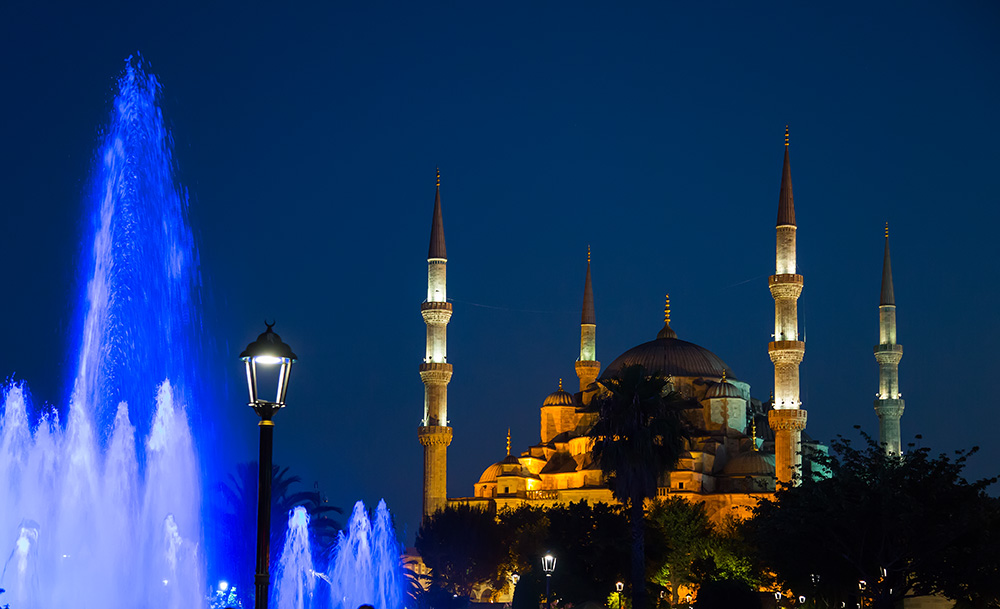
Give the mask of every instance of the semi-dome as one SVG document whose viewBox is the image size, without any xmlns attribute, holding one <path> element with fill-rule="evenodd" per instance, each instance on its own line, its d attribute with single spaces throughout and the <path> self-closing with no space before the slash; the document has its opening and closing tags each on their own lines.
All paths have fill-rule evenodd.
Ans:
<svg viewBox="0 0 1000 609">
<path fill-rule="evenodd" d="M 775 476 L 774 456 L 765 454 L 755 450 L 740 454 L 729 460 L 723 468 L 722 473 L 725 476 Z"/>
<path fill-rule="evenodd" d="M 734 378 L 723 360 L 710 351 L 698 345 L 676 338 L 676 334 L 670 329 L 668 322 L 660 332 L 657 339 L 636 346 L 617 357 L 604 371 L 600 378 L 607 378 L 617 375 L 622 368 L 640 363 L 648 372 L 666 376 L 689 377 L 711 377 L 720 378 L 727 374 L 729 378 Z"/>
</svg>

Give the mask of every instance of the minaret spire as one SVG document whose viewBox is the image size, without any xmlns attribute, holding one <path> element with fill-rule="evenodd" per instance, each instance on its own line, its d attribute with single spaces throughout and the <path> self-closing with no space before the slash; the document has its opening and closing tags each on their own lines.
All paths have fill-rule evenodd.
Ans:
<svg viewBox="0 0 1000 609">
<path fill-rule="evenodd" d="M 776 475 L 779 482 L 786 485 L 792 483 L 792 478 L 801 463 L 801 433 L 806 424 L 807 414 L 801 407 L 799 384 L 799 366 L 804 356 L 805 344 L 799 339 L 797 324 L 797 301 L 803 289 L 803 276 L 797 273 L 796 254 L 796 227 L 788 141 L 788 128 L 786 124 L 784 155 L 776 228 L 776 273 L 769 278 L 769 287 L 775 302 L 775 321 L 774 340 L 768 344 L 769 355 L 775 367 L 773 408 L 769 413 L 769 424 L 775 433 Z"/>
<path fill-rule="evenodd" d="M 600 363 L 596 358 L 596 319 L 593 290 L 591 275 L 591 250 L 588 244 L 586 270 L 581 321 L 580 355 L 575 365 L 576 370 L 579 380 L 579 388 L 584 404 L 589 404 L 596 391 L 596 380 L 600 370 Z"/>
<path fill-rule="evenodd" d="M 425 386 L 424 415 L 418 431 L 418 438 L 424 450 L 423 514 L 425 518 L 444 508 L 447 501 L 447 448 L 452 439 L 452 428 L 448 426 L 447 409 L 447 388 L 453 373 L 452 365 L 447 362 L 447 326 L 452 315 L 452 304 L 447 301 L 446 278 L 446 255 L 440 195 L 440 171 L 438 170 L 428 258 L 428 289 L 426 301 L 422 303 L 421 310 L 427 329 L 425 358 L 419 369 L 421 378 Z"/>
<path fill-rule="evenodd" d="M 880 441 L 888 454 L 901 454 L 901 442 L 900 421 L 904 408 L 904 402 L 899 391 L 898 366 L 903 354 L 903 347 L 896 342 L 896 311 L 891 270 L 888 228 L 887 222 L 885 232 L 885 242 L 879 312 L 879 326 L 880 342 L 873 350 L 879 366 L 879 392 L 875 401 L 875 410 L 879 419 Z"/>
</svg>

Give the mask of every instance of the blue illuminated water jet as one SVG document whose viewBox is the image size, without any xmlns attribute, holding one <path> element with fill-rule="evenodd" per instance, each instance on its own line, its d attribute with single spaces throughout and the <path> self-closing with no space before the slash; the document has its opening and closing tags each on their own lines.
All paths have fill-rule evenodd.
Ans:
<svg viewBox="0 0 1000 609">
<path fill-rule="evenodd" d="M 131 58 L 119 83 L 110 124 L 95 159 L 88 205 L 90 221 L 84 243 L 75 370 L 64 421 L 54 409 L 35 416 L 24 384 L 9 385 L 4 391 L 0 435 L 0 556 L 0 586 L 8 590 L 3 600 L 18 609 L 55 607 L 154 608 L 193 608 L 206 606 L 199 465 L 187 415 L 187 406 L 197 400 L 196 377 L 200 319 L 198 309 L 198 259 L 187 217 L 187 195 L 174 183 L 170 139 L 156 101 L 160 84 Z"/>
</svg>

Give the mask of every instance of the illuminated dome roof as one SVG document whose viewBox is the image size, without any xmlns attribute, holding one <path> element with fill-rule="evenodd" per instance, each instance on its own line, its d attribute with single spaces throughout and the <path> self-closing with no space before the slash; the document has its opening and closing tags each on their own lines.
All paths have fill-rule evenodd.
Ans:
<svg viewBox="0 0 1000 609">
<path fill-rule="evenodd" d="M 726 476 L 775 476 L 774 456 L 757 451 L 750 451 L 736 456 L 727 462 L 723 469 L 722 474 Z"/>
<path fill-rule="evenodd" d="M 497 481 L 497 477 L 501 472 L 501 463 L 495 463 L 487 468 L 480 477 L 479 483 L 494 483 Z"/>
<path fill-rule="evenodd" d="M 729 371 L 729 367 L 717 355 L 698 345 L 679 339 L 667 323 L 660 332 L 657 339 L 644 343 L 626 351 L 609 364 L 601 375 L 602 379 L 614 376 L 624 367 L 640 364 L 650 373 L 657 373 L 664 376 L 691 377 L 711 377 L 720 378 L 727 374 L 729 378 L 735 378 Z"/>
<path fill-rule="evenodd" d="M 727 377 L 725 375 L 721 382 L 713 384 L 708 390 L 705 397 L 709 399 L 714 398 L 734 398 L 743 399 L 742 395 L 737 387 L 727 381 Z"/>
<path fill-rule="evenodd" d="M 574 405 L 572 394 L 563 390 L 562 383 L 562 379 L 559 379 L 559 385 L 558 390 L 548 395 L 543 402 L 543 406 L 570 406 Z"/>
</svg>

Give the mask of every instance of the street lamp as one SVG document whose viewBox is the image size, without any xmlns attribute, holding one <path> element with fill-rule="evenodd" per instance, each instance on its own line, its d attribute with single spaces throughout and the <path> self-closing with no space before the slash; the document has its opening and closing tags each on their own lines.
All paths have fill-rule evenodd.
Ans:
<svg viewBox="0 0 1000 609">
<path fill-rule="evenodd" d="M 865 604 L 865 598 L 864 593 L 866 589 L 868 583 L 864 580 L 859 580 L 858 586 L 859 590 L 859 597 L 861 609 L 864 609 Z"/>
<path fill-rule="evenodd" d="M 618 581 L 615 585 L 616 589 L 618 605 L 618 609 L 622 609 L 622 594 L 624 587 L 624 582 Z"/>
<path fill-rule="evenodd" d="M 511 602 L 513 602 L 513 598 L 516 592 L 516 587 L 518 583 L 521 576 L 516 571 L 510 574 L 510 579 L 512 583 L 511 596 Z"/>
<path fill-rule="evenodd" d="M 241 353 L 240 359 L 245 362 L 249 395 L 249 404 L 260 418 L 259 427 L 260 432 L 259 461 L 257 546 L 255 584 L 255 609 L 267 609 L 269 581 L 269 548 L 273 431 L 273 415 L 284 406 L 291 366 L 296 360 L 296 356 L 272 329 L 274 324 L 265 323 L 267 329 Z M 258 366 L 267 378 L 273 375 L 277 365 L 277 385 L 273 401 L 258 398 Z"/>
<path fill-rule="evenodd" d="M 548 553 L 542 557 L 542 565 L 543 571 L 546 575 L 546 599 L 547 607 L 551 609 L 550 586 L 551 577 L 556 565 L 556 558 L 550 553 Z"/>
</svg>

